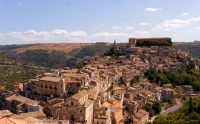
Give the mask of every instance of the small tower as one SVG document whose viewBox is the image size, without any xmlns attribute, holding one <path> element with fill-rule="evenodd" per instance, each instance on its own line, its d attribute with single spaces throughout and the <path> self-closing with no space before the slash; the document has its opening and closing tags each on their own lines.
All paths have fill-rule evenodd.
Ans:
<svg viewBox="0 0 200 124">
<path fill-rule="evenodd" d="M 60 95 L 60 96 L 64 96 L 62 95 L 67 93 L 66 92 L 65 86 L 66 87 L 65 83 L 65 79 L 61 76 L 61 83 L 60 88 L 61 86 Z"/>
<path fill-rule="evenodd" d="M 66 93 L 63 93 L 63 94 L 64 101 L 65 103 L 67 98 Z"/>
<path fill-rule="evenodd" d="M 114 42 L 112 47 L 117 50 L 118 50 L 118 46 L 115 40 L 114 41 Z"/>
<path fill-rule="evenodd" d="M 129 38 L 129 46 L 131 47 L 135 47 L 136 46 L 136 42 L 137 42 L 135 38 Z"/>
</svg>

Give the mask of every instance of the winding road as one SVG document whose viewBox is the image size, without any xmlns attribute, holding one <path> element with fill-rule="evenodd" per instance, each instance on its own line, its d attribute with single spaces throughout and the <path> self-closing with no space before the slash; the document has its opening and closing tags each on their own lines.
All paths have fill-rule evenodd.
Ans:
<svg viewBox="0 0 200 124">
<path fill-rule="evenodd" d="M 174 106 L 167 109 L 167 110 L 162 111 L 160 112 L 162 113 L 158 114 L 164 116 L 170 114 L 168 113 L 174 112 L 180 109 L 183 105 L 182 103 L 179 104 Z M 149 122 L 153 122 L 154 120 L 158 115 L 155 116 L 153 116 L 149 121 Z"/>
</svg>

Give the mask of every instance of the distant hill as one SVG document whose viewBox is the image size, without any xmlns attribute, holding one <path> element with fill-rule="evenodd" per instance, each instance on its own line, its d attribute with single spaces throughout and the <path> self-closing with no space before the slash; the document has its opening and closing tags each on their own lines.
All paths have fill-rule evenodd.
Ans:
<svg viewBox="0 0 200 124">
<path fill-rule="evenodd" d="M 188 51 L 190 54 L 191 55 L 196 58 L 200 59 L 200 43 L 196 42 L 185 42 L 187 43 L 181 42 L 176 42 L 178 43 L 173 43 L 174 46 L 181 49 L 181 50 Z"/>
<path fill-rule="evenodd" d="M 43 73 L 48 71 L 50 69 L 48 68 L 37 66 L 36 65 L 22 62 L 11 60 L 4 57 L 0 57 L 0 90 L 6 89 L 7 90 L 12 90 L 13 88 L 13 84 L 16 82 L 22 82 L 31 78 L 36 78 L 34 77 L 38 74 L 43 74 Z"/>
<path fill-rule="evenodd" d="M 13 60 L 20 60 L 26 62 L 33 63 L 42 66 L 54 68 L 73 67 L 76 65 L 77 60 L 81 59 L 86 56 L 92 56 L 96 54 L 99 54 L 107 52 L 110 48 L 112 44 L 113 43 L 107 43 L 99 42 L 97 43 L 56 43 L 38 44 L 34 44 L 14 45 L 4 45 L 0 46 L 0 55 L 3 56 L 7 57 Z M 180 42 L 173 42 L 173 46 L 176 47 L 180 48 L 182 50 L 186 50 L 193 56 L 200 59 L 200 43 L 194 42 L 190 43 Z M 123 45 L 123 43 L 119 43 L 118 46 Z"/>
<path fill-rule="evenodd" d="M 74 67 L 76 64 L 77 59 L 80 59 L 86 56 L 92 56 L 96 54 L 104 53 L 105 52 L 109 49 L 111 44 L 109 43 L 97 42 L 99 43 L 59 43 L 39 44 L 19 45 L 8 45 L 0 46 L 0 55 L 3 56 L 7 57 L 13 60 L 20 60 L 24 62 L 27 62 L 36 64 L 42 66 L 54 68 L 62 68 L 66 66 L 70 67 Z"/>
</svg>

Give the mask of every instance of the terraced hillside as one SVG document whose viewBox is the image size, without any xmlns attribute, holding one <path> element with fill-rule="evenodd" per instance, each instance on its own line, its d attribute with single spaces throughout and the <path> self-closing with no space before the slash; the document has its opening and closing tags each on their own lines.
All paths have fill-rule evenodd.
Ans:
<svg viewBox="0 0 200 124">
<path fill-rule="evenodd" d="M 88 43 L 81 43 L 77 44 L 69 43 L 60 43 L 56 44 L 50 43 L 52 44 L 39 44 L 19 45 L 10 45 L 0 46 L 0 55 L 3 56 L 7 57 L 13 60 L 20 60 L 26 62 L 33 63 L 42 66 L 54 68 L 62 68 L 66 66 L 70 67 L 74 67 L 76 63 L 77 59 L 80 59 L 86 56 L 91 56 L 105 52 L 109 49 L 111 44 L 107 43 L 94 43 L 96 44 Z"/>
<path fill-rule="evenodd" d="M 178 43 L 180 42 L 172 44 L 176 47 L 182 49 L 180 50 L 185 50 L 189 52 L 191 56 L 192 55 L 194 57 L 195 57 L 199 59 L 200 59 L 200 53 L 199 55 L 200 51 L 200 43 L 192 42 L 180 43 L 182 42 Z"/>
<path fill-rule="evenodd" d="M 12 90 L 13 88 L 13 84 L 16 82 L 22 82 L 26 80 L 31 78 L 35 78 L 35 76 L 39 74 L 43 74 L 44 72 L 48 72 L 49 70 L 49 68 L 37 66 L 33 64 L 26 63 L 17 61 L 15 61 L 2 57 L 0 57 L 0 90 L 4 89 L 8 90 Z"/>
</svg>

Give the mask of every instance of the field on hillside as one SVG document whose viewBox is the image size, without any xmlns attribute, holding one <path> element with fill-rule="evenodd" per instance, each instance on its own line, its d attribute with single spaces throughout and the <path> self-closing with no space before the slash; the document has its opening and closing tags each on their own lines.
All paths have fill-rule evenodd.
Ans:
<svg viewBox="0 0 200 124">
<path fill-rule="evenodd" d="M 0 90 L 5 90 L 3 89 L 9 90 L 13 90 L 13 84 L 17 82 L 22 82 L 31 78 L 35 78 L 37 74 L 42 74 L 49 71 L 50 69 L 48 68 L 37 66 L 33 64 L 26 63 L 17 61 L 15 61 L 2 57 L 0 57 Z"/>
<path fill-rule="evenodd" d="M 200 53 L 199 55 L 200 51 L 200 43 L 191 42 L 188 42 L 184 43 L 173 43 L 174 46 L 181 49 L 181 50 L 185 50 L 189 52 L 191 56 L 195 57 L 199 59 L 200 59 Z"/>
<path fill-rule="evenodd" d="M 27 51 L 28 50 L 36 50 L 40 49 L 47 50 L 50 52 L 53 51 L 59 51 L 67 53 L 73 50 L 74 49 L 81 48 L 89 45 L 93 45 L 90 43 L 78 43 L 80 44 L 74 43 L 75 44 L 71 43 L 60 43 L 56 44 L 52 43 L 47 43 L 49 44 L 36 44 L 25 47 L 13 49 L 11 52 L 15 52 L 19 54 L 19 53 L 23 53 Z"/>
<path fill-rule="evenodd" d="M 92 56 L 96 54 L 100 54 L 105 52 L 109 49 L 111 44 L 109 43 L 97 42 L 99 43 L 56 43 L 36 44 L 16 45 L 10 45 L 0 46 L 0 55 L 6 57 L 7 57 L 13 60 L 20 60 L 26 62 L 33 63 L 38 65 L 47 67 L 56 68 L 71 67 L 71 68 L 75 66 L 77 59 L 80 59 L 86 56 Z"/>
</svg>

